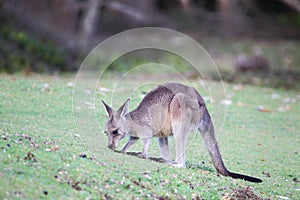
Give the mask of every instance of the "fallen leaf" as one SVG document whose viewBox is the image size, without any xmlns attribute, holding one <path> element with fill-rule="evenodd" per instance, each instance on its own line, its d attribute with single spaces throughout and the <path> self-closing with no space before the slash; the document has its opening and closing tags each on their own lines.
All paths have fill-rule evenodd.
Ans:
<svg viewBox="0 0 300 200">
<path fill-rule="evenodd" d="M 87 104 L 85 105 L 93 106 L 94 104 L 90 102 L 87 101 L 83 103 Z"/>
<path fill-rule="evenodd" d="M 80 186 L 79 187 L 80 181 L 74 181 L 74 179 L 70 185 L 73 187 L 71 188 L 75 188 L 74 189 L 79 191 L 82 190 Z"/>
<path fill-rule="evenodd" d="M 96 108 L 94 104 L 90 102 L 86 101 L 85 103 L 88 107 L 90 109 L 95 109 Z"/>
<path fill-rule="evenodd" d="M 81 158 L 86 158 L 88 156 L 86 154 L 82 153 L 78 156 Z"/>
<path fill-rule="evenodd" d="M 261 173 L 267 177 L 270 177 L 270 174 L 267 172 L 265 172 Z"/>
<path fill-rule="evenodd" d="M 280 99 L 280 95 L 273 93 L 271 96 L 272 99 Z"/>
<path fill-rule="evenodd" d="M 227 99 L 225 99 L 221 101 L 221 104 L 224 105 L 231 105 L 232 103 L 232 101 Z"/>
<path fill-rule="evenodd" d="M 25 134 L 22 134 L 22 138 L 27 139 L 30 141 L 31 141 L 31 137 Z"/>
<path fill-rule="evenodd" d="M 35 158 L 34 154 L 33 154 L 30 152 L 28 152 L 26 156 L 25 155 L 24 160 L 35 162 L 37 162 L 36 158 Z"/>
<path fill-rule="evenodd" d="M 150 180 L 153 179 L 146 173 L 142 175 L 144 176 L 144 177 Z"/>
<path fill-rule="evenodd" d="M 103 87 L 101 87 L 100 86 L 99 91 L 104 92 L 109 92 L 110 90 L 110 89 Z"/>
<path fill-rule="evenodd" d="M 233 90 L 239 91 L 237 90 L 243 90 L 243 86 L 241 85 L 235 85 L 233 86 Z"/>
<path fill-rule="evenodd" d="M 131 180 L 134 184 L 142 188 L 147 188 L 141 183 L 140 179 L 139 181 L 133 180 Z"/>
<path fill-rule="evenodd" d="M 265 113 L 271 113 L 272 111 L 271 110 L 263 109 L 256 109 L 259 111 Z"/>
<path fill-rule="evenodd" d="M 284 105 L 280 107 L 279 106 L 277 110 L 280 112 L 284 112 L 289 110 L 290 108 L 290 106 L 288 105 Z"/>
<path fill-rule="evenodd" d="M 291 98 L 289 97 L 287 97 L 283 99 L 283 103 L 290 103 L 291 102 Z"/>
<path fill-rule="evenodd" d="M 110 196 L 111 195 L 106 194 L 105 194 L 103 199 L 110 200 L 114 199 Z"/>
<path fill-rule="evenodd" d="M 295 176 L 292 180 L 295 182 L 299 183 L 300 182 Z"/>
<path fill-rule="evenodd" d="M 257 110 L 261 112 L 269 113 L 272 111 L 265 109 L 263 105 L 259 105 L 257 108 Z"/>
<path fill-rule="evenodd" d="M 49 84 L 47 83 L 43 83 L 45 84 L 41 84 L 41 88 L 44 90 L 48 88 L 49 86 Z"/>
<path fill-rule="evenodd" d="M 239 101 L 238 103 L 237 101 L 237 106 L 240 106 L 238 107 L 243 106 L 243 103 Z"/>
<path fill-rule="evenodd" d="M 189 185 L 190 189 L 194 189 L 195 188 L 191 181 L 187 180 L 184 180 L 183 182 Z"/>
<path fill-rule="evenodd" d="M 38 147 L 39 145 L 33 141 L 32 140 L 30 146 L 33 147 Z"/>
<path fill-rule="evenodd" d="M 289 200 L 290 198 L 286 196 L 277 195 L 278 198 L 286 200 Z"/>
<path fill-rule="evenodd" d="M 55 145 L 51 148 L 51 152 L 54 152 L 58 150 L 58 146 L 56 145 Z"/>
<path fill-rule="evenodd" d="M 67 87 L 73 87 L 73 83 L 71 82 L 67 82 Z"/>
</svg>

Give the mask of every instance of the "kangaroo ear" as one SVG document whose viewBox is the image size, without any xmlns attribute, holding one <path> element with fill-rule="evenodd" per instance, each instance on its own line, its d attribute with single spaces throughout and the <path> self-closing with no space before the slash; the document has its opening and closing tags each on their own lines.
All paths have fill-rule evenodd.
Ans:
<svg viewBox="0 0 300 200">
<path fill-rule="evenodd" d="M 125 115 L 128 113 L 128 108 L 130 100 L 131 99 L 127 99 L 125 103 L 119 108 L 117 112 L 119 116 L 123 117 Z"/>
<path fill-rule="evenodd" d="M 111 117 L 113 113 L 113 111 L 111 107 L 109 106 L 102 100 L 102 102 L 105 107 L 107 113 L 109 117 Z"/>
</svg>

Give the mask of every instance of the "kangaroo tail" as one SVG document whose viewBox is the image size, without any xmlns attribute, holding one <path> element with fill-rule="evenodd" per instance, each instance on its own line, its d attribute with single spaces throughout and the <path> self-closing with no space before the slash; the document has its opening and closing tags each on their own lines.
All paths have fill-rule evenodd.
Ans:
<svg viewBox="0 0 300 200">
<path fill-rule="evenodd" d="M 222 159 L 218 146 L 217 142 L 215 137 L 213 124 L 210 116 L 205 105 L 199 103 L 202 117 L 201 117 L 198 129 L 200 131 L 205 144 L 212 159 L 212 161 L 215 167 L 220 174 L 231 177 L 235 179 L 242 179 L 247 181 L 259 183 L 263 181 L 262 180 L 254 177 L 249 176 L 231 172 L 226 168 Z"/>
<path fill-rule="evenodd" d="M 245 175 L 231 172 L 229 172 L 228 176 L 233 178 L 236 179 L 240 179 L 251 182 L 257 183 L 261 183 L 262 181 L 261 179 Z"/>
</svg>

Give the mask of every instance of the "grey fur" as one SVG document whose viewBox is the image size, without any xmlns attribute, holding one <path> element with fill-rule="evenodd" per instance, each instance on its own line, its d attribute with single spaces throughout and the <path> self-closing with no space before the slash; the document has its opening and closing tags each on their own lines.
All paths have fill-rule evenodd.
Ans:
<svg viewBox="0 0 300 200">
<path fill-rule="evenodd" d="M 159 138 L 160 153 L 161 157 L 176 167 L 185 167 L 185 155 L 186 141 L 188 133 L 197 129 L 200 131 L 205 144 L 212 159 L 214 165 L 218 172 L 223 175 L 255 182 L 261 182 L 261 180 L 243 175 L 229 172 L 225 166 L 220 153 L 215 136 L 213 124 L 203 99 L 200 95 L 194 88 L 178 83 L 168 83 L 159 86 L 148 93 L 136 109 L 128 113 L 128 108 L 129 98 L 117 111 L 113 111 L 104 101 L 103 103 L 109 116 L 109 120 L 106 124 L 105 131 L 108 136 L 108 147 L 114 150 L 120 140 L 127 134 L 130 136 L 129 140 L 122 150 L 124 154 L 140 137 L 144 145 L 142 152 L 140 156 L 144 158 L 148 158 L 148 150 L 152 136 Z M 172 163 L 168 143 L 168 136 L 174 135 L 176 154 L 175 162 Z"/>
</svg>

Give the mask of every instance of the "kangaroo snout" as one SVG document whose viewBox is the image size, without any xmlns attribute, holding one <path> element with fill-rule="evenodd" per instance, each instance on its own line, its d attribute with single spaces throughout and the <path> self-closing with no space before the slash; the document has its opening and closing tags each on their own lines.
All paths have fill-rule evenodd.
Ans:
<svg viewBox="0 0 300 200">
<path fill-rule="evenodd" d="M 115 145 L 113 144 L 109 144 L 108 147 L 109 149 L 114 150 L 115 149 Z"/>
</svg>

